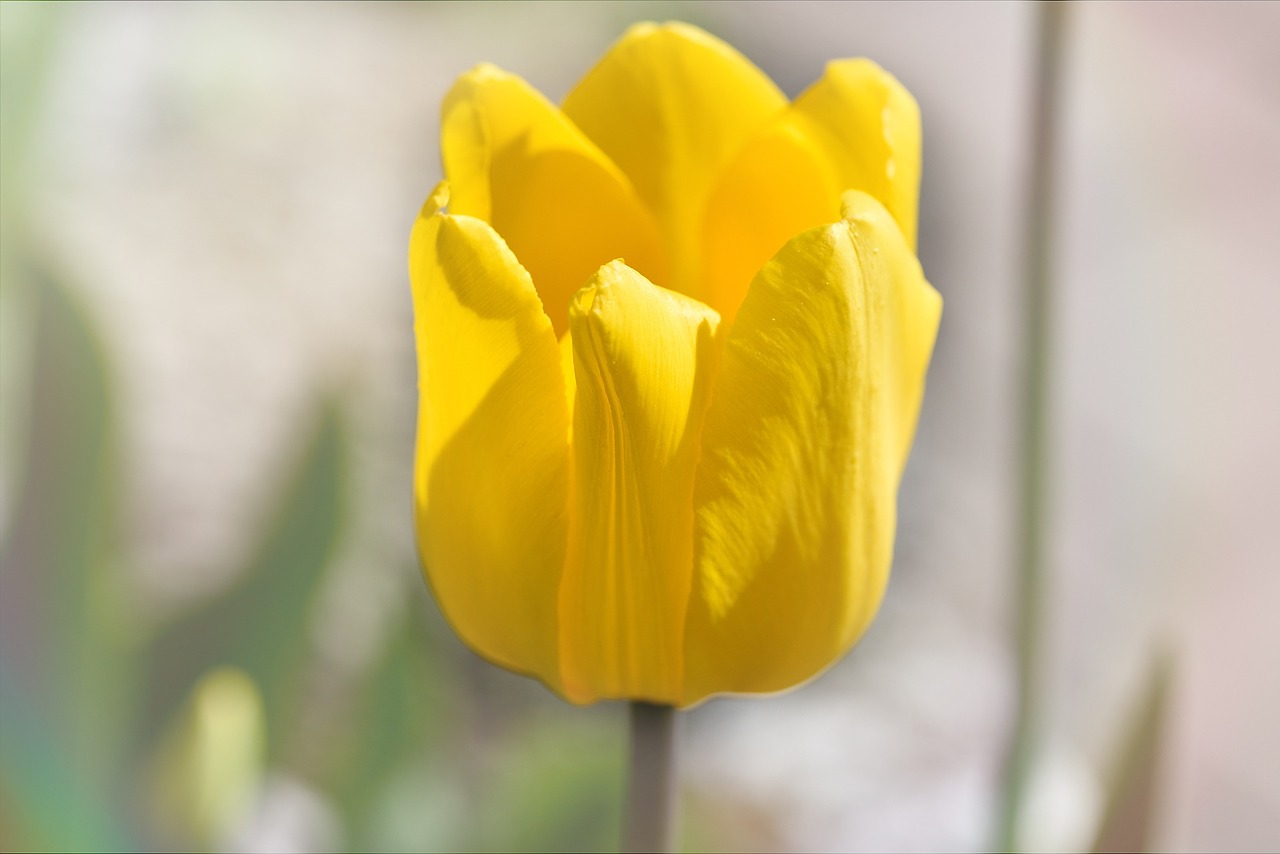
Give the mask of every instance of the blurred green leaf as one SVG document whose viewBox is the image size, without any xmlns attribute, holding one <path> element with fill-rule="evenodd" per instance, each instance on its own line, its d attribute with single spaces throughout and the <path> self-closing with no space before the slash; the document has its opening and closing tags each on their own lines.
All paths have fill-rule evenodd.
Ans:
<svg viewBox="0 0 1280 854">
<path fill-rule="evenodd" d="M 62 282 L 38 266 L 22 268 L 37 288 L 33 372 L 19 501 L 0 550 L 0 647 L 3 651 L 4 680 L 2 773 L 10 797 L 23 804 L 36 839 L 57 839 L 101 823 L 90 815 L 114 807 L 108 804 L 89 805 L 89 792 L 103 799 L 123 796 L 115 786 L 133 682 L 125 612 L 116 557 L 116 527 L 119 490 L 111 386 L 101 344 L 88 317 Z M 84 795 L 44 802 L 69 777 Z M 94 845 L 110 845 L 112 837 L 104 837 Z"/>
<path fill-rule="evenodd" d="M 317 591 L 335 550 L 343 514 L 345 441 L 336 405 L 322 404 L 300 463 L 281 495 L 253 559 L 227 591 L 173 622 L 156 637 L 149 650 L 151 686 L 147 732 L 153 732 L 170 718 L 202 673 L 222 664 L 242 669 L 263 689 L 271 756 L 278 756 L 285 741 L 279 737 L 296 723 L 295 704 Z"/>
<path fill-rule="evenodd" d="M 133 848 L 115 816 L 115 811 L 101 801 L 101 791 L 90 785 L 56 733 L 49 730 L 49 719 L 34 708 L 27 693 L 20 689 L 0 659 L 0 706 L 5 712 L 0 724 L 0 850 L 60 850 L 69 851 L 128 850 Z"/>
<path fill-rule="evenodd" d="M 420 608 L 410 606 L 400 618 L 380 658 L 354 690 L 356 696 L 328 777 L 336 800 L 344 810 L 348 836 L 358 851 L 383 848 L 377 829 L 369 826 L 392 778 L 408 766 L 422 763 L 430 754 L 450 702 L 444 693 L 447 677 L 441 671 L 440 662 L 430 654 L 432 648 Z"/>
<path fill-rule="evenodd" d="M 600 726 L 591 726 L 587 711 L 568 716 L 577 719 L 572 727 L 561 717 L 554 723 L 533 724 L 526 732 L 513 733 L 509 754 L 504 754 L 502 767 L 487 787 L 481 800 L 481 820 L 476 823 L 476 849 L 488 851 L 522 850 L 571 852 L 615 850 L 619 841 L 626 751 L 624 728 L 620 721 L 597 718 Z"/>
<path fill-rule="evenodd" d="M 1106 809 L 1093 848 L 1097 852 L 1143 852 L 1153 850 L 1153 824 L 1159 791 L 1159 762 L 1167 721 L 1173 667 L 1171 657 L 1161 653 L 1153 664 L 1146 689 L 1129 725 L 1118 762 L 1110 780 Z"/>
<path fill-rule="evenodd" d="M 0 494 L 7 498 L 17 490 L 21 474 L 11 462 L 23 453 L 26 435 L 25 407 L 15 403 L 28 397 L 32 368 L 37 293 L 23 264 L 28 242 L 25 202 L 33 163 L 33 136 L 44 101 L 45 80 L 58 39 L 62 10 L 55 4 L 4 3 L 0 5 L 0 400 L 5 401 L 0 410 Z"/>
<path fill-rule="evenodd" d="M 7 216 L 23 190 L 23 169 L 33 136 L 32 129 L 42 106 L 44 84 L 58 34 L 60 20 L 64 11 L 57 3 L 0 3 L 0 176 L 0 208 Z"/>
<path fill-rule="evenodd" d="M 416 755 L 408 751 L 371 802 L 368 823 L 352 838 L 354 850 L 395 851 L 549 851 L 564 852 L 616 850 L 619 838 L 625 758 L 625 736 L 614 707 L 585 710 L 557 710 L 568 714 L 527 718 L 519 725 L 499 733 L 480 734 L 461 720 L 441 728 L 450 738 L 429 755 Z"/>
</svg>

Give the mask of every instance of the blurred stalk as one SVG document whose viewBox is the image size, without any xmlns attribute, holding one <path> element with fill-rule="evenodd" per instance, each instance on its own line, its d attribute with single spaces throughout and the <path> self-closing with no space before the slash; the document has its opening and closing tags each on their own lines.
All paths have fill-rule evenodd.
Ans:
<svg viewBox="0 0 1280 854">
<path fill-rule="evenodd" d="M 674 850 L 675 806 L 675 743 L 676 713 L 673 707 L 633 701 L 629 706 L 630 720 L 630 750 L 626 808 L 622 851 L 627 852 L 670 852 Z"/>
<path fill-rule="evenodd" d="M 1044 540 L 1047 473 L 1050 298 L 1055 177 L 1057 169 L 1067 3 L 1051 2 L 1036 5 L 1038 33 L 1037 67 L 1033 90 L 1030 171 L 1025 208 L 1025 300 L 1020 478 L 1020 519 L 1017 549 L 1018 569 L 1016 593 L 1017 690 L 1015 726 L 1004 771 L 1001 813 L 995 850 L 1017 851 L 1017 827 L 1026 801 L 1040 719 L 1044 594 Z"/>
</svg>

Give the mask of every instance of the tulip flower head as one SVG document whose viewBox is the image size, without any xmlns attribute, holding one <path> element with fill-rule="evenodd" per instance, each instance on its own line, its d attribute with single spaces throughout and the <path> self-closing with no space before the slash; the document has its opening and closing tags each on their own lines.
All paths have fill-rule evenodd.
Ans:
<svg viewBox="0 0 1280 854">
<path fill-rule="evenodd" d="M 412 230 L 410 253 L 420 391 L 414 489 L 418 543 L 426 577 L 449 623 L 474 650 L 498 665 L 536 677 L 572 703 L 618 697 L 687 707 L 717 693 L 773 693 L 809 679 L 846 653 L 877 612 L 891 565 L 898 483 L 911 445 L 942 304 L 915 257 L 921 130 L 916 102 L 896 80 L 869 60 L 839 60 L 792 103 L 740 53 L 699 29 L 676 23 L 634 25 L 557 107 L 516 76 L 484 64 L 460 76 L 442 106 L 442 154 L 446 179 L 431 195 Z"/>
</svg>

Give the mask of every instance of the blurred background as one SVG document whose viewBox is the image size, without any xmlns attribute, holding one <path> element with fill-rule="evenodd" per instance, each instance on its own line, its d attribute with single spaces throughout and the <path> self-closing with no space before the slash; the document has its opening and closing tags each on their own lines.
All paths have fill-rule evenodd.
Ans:
<svg viewBox="0 0 1280 854">
<path fill-rule="evenodd" d="M 632 20 L 680 18 L 735 44 L 794 97 L 835 57 L 869 55 L 901 79 L 921 103 L 925 142 L 920 255 L 946 304 L 916 446 L 904 481 L 894 575 L 878 622 L 848 658 L 807 687 L 771 700 L 714 700 L 686 715 L 682 762 L 686 850 L 963 851 L 989 848 L 998 819 L 1002 765 L 1015 713 L 1015 569 L 1025 202 L 1037 9 L 1012 3 L 132 4 L 34 5 L 0 4 L 0 179 L 0 849 L 429 850 L 609 850 L 617 840 L 626 738 L 622 704 L 579 709 L 472 656 L 446 627 L 418 574 L 409 508 L 416 386 L 406 254 L 409 225 L 439 175 L 438 105 L 455 75 L 481 60 L 501 64 L 558 101 Z M 1089 849 L 1105 820 L 1140 824 L 1146 845 L 1163 850 L 1274 850 L 1280 846 L 1280 442 L 1280 4 L 1073 5 L 1067 20 L 1053 269 L 1046 598 L 1032 772 L 1017 840 L 1028 851 Z"/>
</svg>

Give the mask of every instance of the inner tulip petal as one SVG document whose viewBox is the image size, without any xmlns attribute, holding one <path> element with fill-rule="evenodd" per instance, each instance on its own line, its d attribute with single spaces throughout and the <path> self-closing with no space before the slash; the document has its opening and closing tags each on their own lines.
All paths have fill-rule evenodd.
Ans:
<svg viewBox="0 0 1280 854">
<path fill-rule="evenodd" d="M 484 64 L 461 76 L 445 100 L 442 121 L 442 153 L 446 174 L 453 188 L 452 213 L 477 217 L 491 223 L 530 274 L 557 334 L 566 331 L 569 299 L 603 263 L 619 256 L 658 281 L 667 279 L 666 263 L 656 225 L 621 171 L 554 106 L 519 77 Z"/>
<path fill-rule="evenodd" d="M 414 486 L 416 530 L 425 573 L 450 624 L 474 650 L 505 667 L 539 677 L 554 690 L 560 690 L 556 591 L 566 554 L 569 478 L 568 417 L 556 340 L 529 277 L 497 234 L 481 220 L 439 213 L 448 193 L 443 184 L 433 195 L 413 228 L 409 250 L 419 377 L 419 403 Z"/>
<path fill-rule="evenodd" d="M 893 219 L 877 200 L 855 191 L 845 196 L 844 221 L 807 231 L 794 239 L 759 272 L 726 339 L 720 373 L 705 422 L 695 489 L 694 575 L 686 631 L 685 705 L 719 692 L 766 692 L 784 689 L 810 678 L 838 658 L 860 636 L 875 613 L 887 581 L 894 534 L 897 486 L 914 429 L 941 304 Z"/>
<path fill-rule="evenodd" d="M 920 173 L 920 118 L 915 101 L 897 80 L 868 59 L 854 59 L 829 62 L 823 77 L 802 93 L 790 107 L 754 134 L 723 172 L 708 205 L 706 225 L 707 300 L 731 321 L 756 271 L 795 235 L 839 218 L 841 193 L 852 188 L 873 195 L 889 210 L 914 250 Z"/>
<path fill-rule="evenodd" d="M 696 301 L 654 285 L 619 261 L 602 267 L 572 302 L 569 319 L 576 387 L 573 421 L 570 550 L 560 591 L 561 672 L 566 695 L 579 702 L 624 697 L 670 703 L 678 701 L 682 679 L 683 635 L 692 563 L 692 488 L 701 426 L 717 358 L 719 318 L 715 311 Z"/>
<path fill-rule="evenodd" d="M 807 230 L 838 219 L 840 191 L 825 166 L 823 156 L 811 140 L 791 122 L 779 120 L 755 135 L 725 171 L 708 204 L 705 228 L 707 300 L 731 323 L 755 275 L 790 239 Z"/>
<path fill-rule="evenodd" d="M 919 189 L 921 173 L 921 121 L 917 102 L 898 80 L 869 59 L 861 58 L 829 61 L 823 77 L 801 94 L 788 112 L 788 117 L 822 154 L 839 192 L 853 189 L 872 195 L 887 209 L 904 235 L 908 247 L 913 253 L 916 246 Z"/>
<path fill-rule="evenodd" d="M 647 23 L 633 26 L 567 96 L 563 104 L 566 115 L 626 173 L 637 192 L 657 218 L 671 265 L 671 279 L 661 283 L 698 299 L 705 298 L 702 234 L 706 207 L 717 176 L 752 133 L 786 105 L 786 99 L 769 78 L 733 48 L 699 29 L 678 23 L 659 25 Z"/>
</svg>

